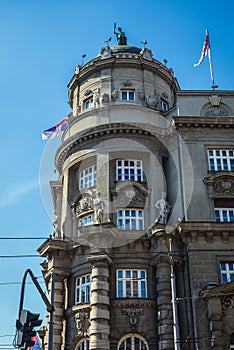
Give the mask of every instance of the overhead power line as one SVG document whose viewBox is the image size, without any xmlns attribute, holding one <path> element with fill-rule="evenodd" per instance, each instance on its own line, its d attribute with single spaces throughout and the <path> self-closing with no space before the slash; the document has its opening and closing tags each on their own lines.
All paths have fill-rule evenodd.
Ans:
<svg viewBox="0 0 234 350">
<path fill-rule="evenodd" d="M 44 240 L 50 238 L 48 237 L 0 237 L 0 240 Z"/>
<path fill-rule="evenodd" d="M 3 258 L 32 258 L 36 257 L 38 258 L 42 258 L 40 255 L 36 254 L 30 254 L 26 255 L 0 255 L 0 259 Z"/>
</svg>

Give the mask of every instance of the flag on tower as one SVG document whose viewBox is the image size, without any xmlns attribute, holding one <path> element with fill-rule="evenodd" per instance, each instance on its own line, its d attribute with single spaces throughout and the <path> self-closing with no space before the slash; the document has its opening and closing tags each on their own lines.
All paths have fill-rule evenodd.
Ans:
<svg viewBox="0 0 234 350">
<path fill-rule="evenodd" d="M 66 129 L 67 125 L 67 121 L 66 119 L 62 120 L 62 121 L 51 128 L 43 131 L 42 134 L 42 138 L 43 140 L 50 139 L 54 138 L 56 136 L 61 135 L 64 130 Z"/>
<path fill-rule="evenodd" d="M 41 350 L 41 349 L 37 336 L 33 336 L 31 340 L 35 342 L 33 346 L 32 346 L 27 350 Z"/>
<path fill-rule="evenodd" d="M 204 42 L 202 49 L 201 56 L 198 62 L 199 63 L 194 64 L 194 67 L 196 67 L 200 65 L 203 61 L 206 56 L 208 55 L 210 70 L 211 78 L 214 86 L 214 80 L 212 64 L 211 54 L 210 45 L 210 41 L 209 34 L 208 30 L 206 30 L 206 34 Z"/>
</svg>

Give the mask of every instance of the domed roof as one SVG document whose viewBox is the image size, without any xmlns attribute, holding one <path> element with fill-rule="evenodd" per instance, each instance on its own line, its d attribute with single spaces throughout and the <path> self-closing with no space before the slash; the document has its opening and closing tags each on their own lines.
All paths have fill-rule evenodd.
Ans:
<svg viewBox="0 0 234 350">
<path fill-rule="evenodd" d="M 137 47 L 129 45 L 116 45 L 111 47 L 111 51 L 114 53 L 120 53 L 118 52 L 124 53 L 128 52 L 129 53 L 135 53 L 139 54 L 141 51 L 141 49 Z"/>
</svg>

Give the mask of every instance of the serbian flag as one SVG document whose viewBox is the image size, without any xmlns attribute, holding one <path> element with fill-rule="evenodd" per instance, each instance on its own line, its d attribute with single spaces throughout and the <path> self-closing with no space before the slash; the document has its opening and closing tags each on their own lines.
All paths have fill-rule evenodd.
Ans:
<svg viewBox="0 0 234 350">
<path fill-rule="evenodd" d="M 33 346 L 31 348 L 30 346 L 28 350 L 41 350 L 41 348 L 37 337 L 35 335 L 31 340 L 35 342 Z"/>
<path fill-rule="evenodd" d="M 210 42 L 208 30 L 206 30 L 206 34 L 204 42 L 202 49 L 201 56 L 198 62 L 199 63 L 194 64 L 194 67 L 199 66 L 203 61 L 206 56 L 210 54 Z"/>
<path fill-rule="evenodd" d="M 53 127 L 49 129 L 43 131 L 42 134 L 42 140 L 51 139 L 58 135 L 62 134 L 62 132 L 66 129 L 67 125 L 67 120 L 65 119 Z"/>
</svg>

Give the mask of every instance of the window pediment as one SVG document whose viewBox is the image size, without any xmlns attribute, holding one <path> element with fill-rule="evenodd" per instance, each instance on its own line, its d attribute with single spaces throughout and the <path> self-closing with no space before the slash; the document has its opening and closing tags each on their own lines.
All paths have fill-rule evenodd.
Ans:
<svg viewBox="0 0 234 350">
<path fill-rule="evenodd" d="M 134 181 L 123 181 L 118 183 L 117 182 L 116 189 L 112 190 L 112 196 L 115 201 L 115 206 L 123 208 L 124 207 L 141 207 L 141 208 L 145 207 L 146 198 L 148 195 L 148 190 L 145 189 L 144 186 Z"/>
<path fill-rule="evenodd" d="M 232 115 L 232 114 L 229 107 L 225 104 L 221 102 L 221 97 L 216 95 L 212 95 L 208 98 L 209 102 L 204 105 L 201 110 L 200 115 L 203 116 L 209 117 L 228 116 Z"/>
<path fill-rule="evenodd" d="M 216 174 L 214 174 L 204 179 L 204 183 L 207 185 L 209 194 L 212 197 L 218 197 L 222 196 L 234 197 L 234 175 L 230 172 L 228 175 L 227 172 L 220 172 Z"/>
</svg>

